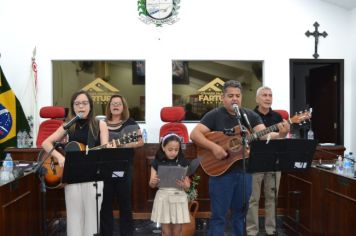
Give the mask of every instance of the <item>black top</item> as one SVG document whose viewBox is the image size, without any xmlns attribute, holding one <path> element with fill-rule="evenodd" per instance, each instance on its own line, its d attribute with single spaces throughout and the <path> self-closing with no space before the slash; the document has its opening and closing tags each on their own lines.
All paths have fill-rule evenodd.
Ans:
<svg viewBox="0 0 356 236">
<path fill-rule="evenodd" d="M 219 107 L 212 110 L 205 114 L 203 118 L 201 119 L 200 123 L 206 126 L 212 131 L 224 131 L 224 129 L 230 129 L 238 125 L 238 121 L 235 115 L 231 115 L 226 109 L 225 107 Z M 246 114 L 250 123 L 252 127 L 252 128 L 258 125 L 263 123 L 261 119 L 253 110 L 245 108 L 240 108 L 241 118 L 241 122 L 245 127 L 249 127 L 245 120 L 243 114 Z"/>
<path fill-rule="evenodd" d="M 89 123 L 87 119 L 82 119 L 77 121 L 74 132 L 68 132 L 69 142 L 74 141 L 87 145 L 88 144 L 89 128 Z M 95 146 L 101 145 L 100 144 L 100 133 L 99 131 L 98 137 L 95 138 Z"/>
<path fill-rule="evenodd" d="M 261 118 L 266 127 L 268 127 L 278 123 L 282 122 L 283 120 L 280 114 L 279 113 L 274 111 L 270 108 L 268 113 L 267 114 L 263 114 L 258 111 L 258 105 L 254 110 Z"/>
</svg>

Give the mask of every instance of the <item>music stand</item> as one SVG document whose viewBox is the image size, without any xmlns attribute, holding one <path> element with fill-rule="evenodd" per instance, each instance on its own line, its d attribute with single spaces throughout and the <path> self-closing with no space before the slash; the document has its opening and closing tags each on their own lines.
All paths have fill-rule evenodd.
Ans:
<svg viewBox="0 0 356 236">
<path fill-rule="evenodd" d="M 250 152 L 247 170 L 249 173 L 262 172 L 291 171 L 304 171 L 310 168 L 316 148 L 317 142 L 316 140 L 299 139 L 278 139 L 280 140 L 260 141 L 255 141 L 250 144 Z M 275 189 L 274 187 L 275 195 L 275 221 L 277 226 L 277 192 L 276 175 L 275 177 Z M 300 222 L 296 222 L 298 226 Z"/>
<path fill-rule="evenodd" d="M 279 140 L 270 140 L 269 142 L 263 141 L 255 141 L 250 144 L 250 153 L 248 163 L 247 172 L 252 173 L 258 172 L 281 171 L 302 171 L 310 168 L 311 164 L 316 148 L 317 142 L 316 140 L 296 139 L 281 139 Z"/>
<path fill-rule="evenodd" d="M 71 151 L 66 153 L 66 157 L 65 162 L 62 179 L 62 183 L 72 184 L 75 183 L 91 182 L 95 182 L 96 193 L 97 227 L 97 234 L 93 235 L 99 235 L 98 197 L 101 195 L 98 192 L 97 181 L 102 181 L 117 177 L 119 172 L 126 172 L 128 165 L 128 158 L 130 158 L 132 153 L 130 149 L 122 148 L 107 148 L 109 149 L 91 150 L 87 153 L 84 151 Z"/>
</svg>

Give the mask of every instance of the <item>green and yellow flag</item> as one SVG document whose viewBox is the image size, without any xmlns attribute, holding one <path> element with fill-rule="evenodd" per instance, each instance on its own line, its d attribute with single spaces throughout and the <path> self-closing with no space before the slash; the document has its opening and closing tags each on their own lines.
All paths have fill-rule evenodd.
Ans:
<svg viewBox="0 0 356 236">
<path fill-rule="evenodd" d="M 5 155 L 3 150 L 8 147 L 17 147 L 17 136 L 18 131 L 29 131 L 30 129 L 29 125 L 20 103 L 8 84 L 0 65 L 0 149 L 1 159 L 3 159 Z"/>
</svg>

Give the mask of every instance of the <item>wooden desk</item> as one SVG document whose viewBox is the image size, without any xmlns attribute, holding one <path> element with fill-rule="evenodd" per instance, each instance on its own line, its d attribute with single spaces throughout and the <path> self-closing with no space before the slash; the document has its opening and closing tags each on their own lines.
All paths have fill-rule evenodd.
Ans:
<svg viewBox="0 0 356 236">
<path fill-rule="evenodd" d="M 355 214 L 356 210 L 356 180 L 354 179 L 338 175 L 333 172 L 313 167 L 305 172 L 283 173 L 284 193 L 286 197 L 285 216 L 284 224 L 292 232 L 299 232 L 303 235 L 352 235 L 354 231 L 353 229 L 356 222 Z M 328 162 L 337 158 L 337 155 L 343 155 L 345 148 L 342 146 L 326 146 L 324 147 L 318 146 L 313 159 L 317 161 L 321 160 Z M 299 210 L 299 224 L 297 224 L 296 217 L 297 210 Z"/>
<path fill-rule="evenodd" d="M 46 213 L 48 222 L 51 222 L 52 219 L 56 219 L 60 218 L 65 217 L 65 202 L 64 193 L 63 189 L 46 189 L 45 195 L 41 192 L 40 185 L 40 181 L 37 174 L 32 173 L 33 179 L 31 183 L 34 187 L 36 191 L 36 199 L 32 201 L 37 204 L 38 204 L 40 211 L 34 219 L 39 222 L 40 226 L 42 226 L 42 213 L 40 207 L 43 201 L 44 197 L 46 201 Z M 9 148 L 4 151 L 11 153 L 13 160 L 37 161 L 37 157 L 39 153 L 42 149 L 38 148 Z M 42 227 L 37 231 L 40 232 L 33 235 L 42 235 L 43 231 Z M 48 234 L 49 236 L 51 233 L 51 229 L 49 225 Z M 26 210 L 27 212 L 29 208 L 27 206 Z M 25 234 L 17 234 L 20 235 L 27 235 Z"/>
<path fill-rule="evenodd" d="M 354 228 L 356 224 L 356 180 L 352 178 L 341 176 L 333 172 L 313 167 L 304 173 L 287 174 L 287 183 L 288 195 L 285 222 L 286 227 L 293 231 L 297 231 L 304 235 L 353 235 L 355 231 Z M 296 211 L 298 208 L 300 212 L 300 224 L 296 225 Z M 301 193 L 297 196 L 291 193 L 298 190 Z"/>
<path fill-rule="evenodd" d="M 342 156 L 345 150 L 345 147 L 338 145 L 334 146 L 317 146 L 316 151 L 314 155 L 314 160 L 333 160 L 337 159 L 337 155 L 341 155 Z"/>
<path fill-rule="evenodd" d="M 0 184 L 0 204 L 1 208 L 0 217 L 0 236 L 17 235 L 31 235 L 35 236 L 40 235 L 40 215 L 39 192 L 37 186 L 34 173 L 28 173 L 21 177 L 5 184 Z"/>
</svg>

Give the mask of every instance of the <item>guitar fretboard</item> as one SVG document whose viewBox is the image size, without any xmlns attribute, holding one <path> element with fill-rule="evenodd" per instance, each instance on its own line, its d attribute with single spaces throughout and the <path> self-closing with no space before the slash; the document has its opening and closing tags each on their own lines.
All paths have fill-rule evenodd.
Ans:
<svg viewBox="0 0 356 236">
<path fill-rule="evenodd" d="M 277 124 L 270 126 L 267 128 L 263 130 L 257 132 L 250 135 L 247 140 L 249 141 L 247 142 L 251 142 L 254 141 L 263 136 L 271 132 L 277 131 L 278 129 Z"/>
<path fill-rule="evenodd" d="M 250 142 L 254 141 L 263 136 L 271 132 L 279 131 L 278 130 L 278 126 L 276 126 L 280 123 L 278 123 L 273 125 L 265 129 L 252 134 L 247 138 L 247 141 Z M 294 123 L 290 120 L 292 119 L 290 119 L 286 121 L 290 124 Z"/>
<path fill-rule="evenodd" d="M 126 144 L 138 141 L 139 140 L 137 139 L 142 137 L 142 135 L 137 135 L 136 131 L 135 133 L 134 131 L 131 135 L 131 133 L 123 135 L 123 137 L 118 139 L 114 139 L 108 143 L 111 144 L 115 143 L 117 147 L 119 147 L 125 144 Z M 103 148 L 105 148 L 107 144 L 102 144 L 104 145 L 97 146 L 93 148 L 91 148 L 91 150 L 95 150 Z"/>
</svg>

